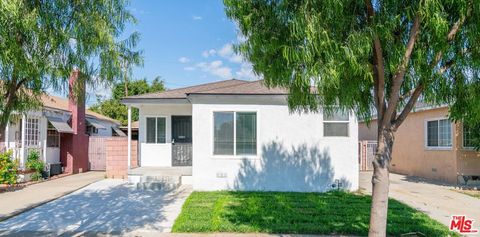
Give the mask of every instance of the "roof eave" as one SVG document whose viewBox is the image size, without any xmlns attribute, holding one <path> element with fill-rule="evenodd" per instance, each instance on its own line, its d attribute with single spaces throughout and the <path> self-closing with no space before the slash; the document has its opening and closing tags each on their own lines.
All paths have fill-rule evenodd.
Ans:
<svg viewBox="0 0 480 237">
<path fill-rule="evenodd" d="M 143 104 L 188 104 L 190 103 L 187 98 L 123 98 L 122 100 L 121 98 L 121 103 L 126 105 Z"/>
</svg>

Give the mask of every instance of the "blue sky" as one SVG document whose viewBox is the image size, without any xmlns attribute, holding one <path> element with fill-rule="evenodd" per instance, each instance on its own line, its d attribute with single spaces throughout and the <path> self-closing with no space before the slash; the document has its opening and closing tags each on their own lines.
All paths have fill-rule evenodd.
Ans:
<svg viewBox="0 0 480 237">
<path fill-rule="evenodd" d="M 126 36 L 136 30 L 142 35 L 138 46 L 144 53 L 144 66 L 133 69 L 133 78 L 151 80 L 160 75 L 169 89 L 234 78 L 248 80 L 254 80 L 258 78 L 252 72 L 250 64 L 234 53 L 232 45 L 237 43 L 241 38 L 234 23 L 226 17 L 222 0 L 183 0 L 173 1 L 133 0 L 128 8 L 139 22 L 135 25 L 130 25 L 125 32 Z M 97 101 L 97 97 L 104 98 L 109 96 L 110 88 L 89 89 L 87 105 L 91 105 Z"/>
<path fill-rule="evenodd" d="M 138 19 L 138 24 L 127 27 L 125 34 L 137 31 L 141 34 L 141 38 L 138 49 L 144 50 L 144 67 L 135 68 L 133 75 L 135 79 L 147 78 L 147 80 L 152 80 L 157 76 L 161 76 L 169 89 L 233 78 L 251 80 L 255 79 L 249 63 L 244 62 L 240 56 L 234 53 L 231 46 L 239 41 L 237 26 L 226 17 L 222 0 L 207 0 L 201 1 L 195 0 L 161 1 L 133 0 L 129 8 L 134 16 Z M 96 92 L 91 91 L 88 104 L 95 102 L 95 94 L 108 95 L 109 88 L 102 91 L 97 88 Z"/>
</svg>

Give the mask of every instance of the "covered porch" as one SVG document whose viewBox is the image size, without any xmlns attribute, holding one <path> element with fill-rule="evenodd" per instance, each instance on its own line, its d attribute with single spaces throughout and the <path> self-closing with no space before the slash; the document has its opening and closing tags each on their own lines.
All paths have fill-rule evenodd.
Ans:
<svg viewBox="0 0 480 237">
<path fill-rule="evenodd" d="M 169 174 L 172 172 L 180 173 L 184 175 L 191 175 L 191 169 L 193 157 L 192 148 L 193 139 L 192 134 L 192 106 L 188 103 L 168 103 L 163 104 L 128 104 L 128 123 L 127 127 L 129 150 L 131 146 L 132 134 L 132 108 L 139 108 L 138 125 L 138 162 L 139 168 L 129 171 L 129 174 L 134 174 L 140 171 L 150 173 L 154 171 Z M 128 152 L 128 164 L 130 164 L 132 154 L 130 149 Z"/>
</svg>

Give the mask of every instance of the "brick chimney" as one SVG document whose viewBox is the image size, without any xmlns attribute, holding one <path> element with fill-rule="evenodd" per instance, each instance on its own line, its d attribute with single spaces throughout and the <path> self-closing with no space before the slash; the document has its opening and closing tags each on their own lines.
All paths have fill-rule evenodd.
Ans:
<svg viewBox="0 0 480 237">
<path fill-rule="evenodd" d="M 88 157 L 89 137 L 85 133 L 86 129 L 85 120 L 85 81 L 81 77 L 81 73 L 77 70 L 73 70 L 69 79 L 69 94 L 68 98 L 69 102 L 68 107 L 71 114 L 71 126 L 74 133 L 61 133 L 60 152 L 60 159 L 65 173 L 81 173 L 89 170 L 89 161 Z"/>
<path fill-rule="evenodd" d="M 85 134 L 86 129 L 85 120 L 85 81 L 81 79 L 79 80 L 79 70 L 74 70 L 71 74 L 69 81 L 69 111 L 72 113 L 71 124 L 74 134 Z"/>
</svg>

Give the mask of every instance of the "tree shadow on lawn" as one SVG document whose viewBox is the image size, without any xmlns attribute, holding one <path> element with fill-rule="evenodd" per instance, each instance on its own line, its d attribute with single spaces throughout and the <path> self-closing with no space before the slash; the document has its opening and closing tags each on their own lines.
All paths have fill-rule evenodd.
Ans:
<svg viewBox="0 0 480 237">
<path fill-rule="evenodd" d="M 337 191 L 325 193 L 297 193 L 275 192 L 231 192 L 225 193 L 223 198 L 219 198 L 214 206 L 223 206 L 223 211 L 213 211 L 212 220 L 218 220 L 213 222 L 210 231 L 217 232 L 259 232 L 293 234 L 343 234 L 364 236 L 368 234 L 371 198 L 372 197 Z M 451 234 L 445 226 L 431 219 L 425 214 L 415 210 L 395 200 L 390 199 L 388 217 L 387 231 L 389 236 L 399 236 L 406 233 L 419 232 L 429 236 L 445 236 Z"/>
<path fill-rule="evenodd" d="M 298 193 L 303 190 L 322 191 L 331 190 L 335 177 L 334 170 L 331 157 L 327 148 L 321 152 L 317 147 L 310 147 L 303 145 L 287 150 L 279 142 L 273 142 L 262 148 L 262 159 L 258 160 L 244 159 L 241 164 L 241 168 L 233 188 L 239 190 L 249 190 L 282 191 L 291 190 L 299 192 L 197 192 L 193 193 L 184 205 L 182 213 L 176 222 L 174 228 L 174 232 L 258 232 L 292 234 L 342 234 L 363 236 L 368 234 L 370 212 L 371 196 L 336 191 L 324 193 Z M 420 232 L 430 236 L 448 236 L 448 228 L 435 221 L 431 220 L 428 216 L 394 200 L 390 200 L 388 227 L 388 234 L 395 236 L 411 232 Z M 346 189 L 350 187 L 349 181 L 342 177 L 341 181 Z"/>
<path fill-rule="evenodd" d="M 164 229 L 160 222 L 166 220 L 164 208 L 177 199 L 173 192 L 169 192 L 148 190 L 140 190 L 132 187 L 121 181 L 108 180 L 104 180 L 86 187 L 71 194 L 23 213 L 19 215 L 6 220 L 0 223 L 0 234 L 12 235 L 25 233 L 27 235 L 31 235 L 47 233 L 61 234 L 79 232 L 118 233 L 130 231 L 142 228 L 159 231 Z M 100 184 L 104 182 L 116 182 L 114 186 L 110 186 L 106 188 Z"/>
</svg>

